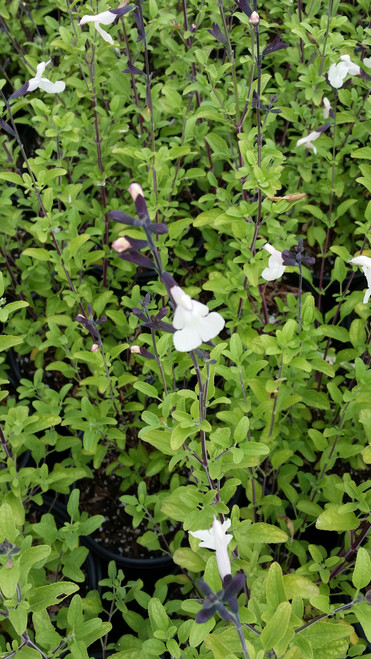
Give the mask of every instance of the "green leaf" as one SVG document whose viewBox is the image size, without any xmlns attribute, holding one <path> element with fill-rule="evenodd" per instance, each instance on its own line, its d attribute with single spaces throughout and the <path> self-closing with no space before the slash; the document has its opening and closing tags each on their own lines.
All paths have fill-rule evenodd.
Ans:
<svg viewBox="0 0 371 659">
<path fill-rule="evenodd" d="M 341 532 L 358 528 L 359 522 L 354 512 L 350 511 L 343 511 L 343 505 L 330 504 L 329 507 L 320 514 L 316 522 L 316 528 L 320 530 L 337 531 Z"/>
<path fill-rule="evenodd" d="M 301 598 L 309 600 L 312 597 L 320 594 L 320 588 L 309 579 L 305 577 L 295 573 L 291 573 L 283 576 L 283 582 L 286 595 L 287 599 L 292 599 L 296 595 L 300 595 Z"/>
<path fill-rule="evenodd" d="M 253 523 L 249 528 L 243 528 L 243 523 L 240 527 L 238 533 L 243 543 L 280 543 L 288 541 L 288 535 L 278 527 L 273 525 L 261 522 Z"/>
<path fill-rule="evenodd" d="M 309 500 L 305 499 L 300 499 L 296 504 L 296 508 L 307 515 L 318 518 L 317 517 L 321 514 L 322 510 L 321 507 L 317 504 Z"/>
<path fill-rule="evenodd" d="M 143 441 L 147 442 L 156 448 L 166 455 L 173 455 L 174 453 L 173 449 L 170 446 L 170 439 L 171 435 L 170 431 L 158 429 L 153 428 L 153 429 L 144 428 L 137 434 Z"/>
<path fill-rule="evenodd" d="M 152 631 L 161 630 L 166 630 L 169 626 L 170 620 L 166 612 L 165 607 L 161 603 L 159 599 L 154 596 L 150 601 L 148 607 L 149 618 L 151 623 Z"/>
<path fill-rule="evenodd" d="M 175 563 L 183 568 L 192 572 L 203 572 L 205 568 L 205 562 L 198 553 L 196 553 L 189 548 L 183 547 L 178 549 L 174 551 L 173 559 Z"/>
<path fill-rule="evenodd" d="M 330 403 L 325 393 L 313 390 L 307 389 L 303 395 L 303 403 L 309 407 L 313 407 L 313 408 L 326 410 L 330 408 Z"/>
<path fill-rule="evenodd" d="M 327 338 L 332 338 L 341 342 L 345 343 L 349 341 L 349 335 L 346 329 L 342 327 L 331 325 L 322 325 L 317 328 L 316 333 Z"/>
<path fill-rule="evenodd" d="M 22 635 L 26 630 L 27 624 L 27 620 L 29 609 L 29 604 L 25 601 L 20 601 L 17 606 L 8 610 L 9 619 L 15 630 L 17 634 Z"/>
<path fill-rule="evenodd" d="M 234 431 L 234 440 L 237 444 L 246 440 L 248 436 L 249 422 L 249 420 L 247 416 L 243 416 L 238 423 Z"/>
<path fill-rule="evenodd" d="M 23 343 L 23 336 L 1 335 L 0 336 L 0 351 L 8 350 L 10 348 L 16 345 Z"/>
<path fill-rule="evenodd" d="M 338 623 L 329 623 L 320 621 L 299 633 L 308 641 L 313 649 L 317 649 L 323 646 L 342 638 L 345 638 L 349 636 L 353 633 L 353 628 L 350 626 Z"/>
<path fill-rule="evenodd" d="M 25 550 L 22 554 L 20 558 L 20 565 L 22 573 L 22 579 L 26 579 L 29 572 L 31 568 L 35 565 L 39 570 L 45 562 L 51 551 L 51 547 L 48 545 L 38 545 L 29 548 Z"/>
<path fill-rule="evenodd" d="M 19 174 L 11 172 L 0 172 L 0 180 L 4 180 L 17 185 L 23 186 L 26 184 L 24 184 L 23 180 Z"/>
<path fill-rule="evenodd" d="M 356 562 L 353 574 L 352 579 L 354 585 L 357 590 L 364 588 L 368 585 L 371 579 L 371 560 L 368 550 L 362 547 L 359 547 L 357 553 Z"/>
<path fill-rule="evenodd" d="M 261 633 L 261 641 L 265 651 L 269 650 L 275 647 L 278 642 L 282 639 L 288 629 L 291 613 L 291 605 L 287 602 L 281 602 L 273 616 Z"/>
<path fill-rule="evenodd" d="M 22 253 L 23 255 L 28 256 L 37 260 L 46 262 L 51 260 L 51 253 L 47 250 L 43 248 L 26 248 Z"/>
<path fill-rule="evenodd" d="M 58 604 L 71 594 L 79 590 L 79 586 L 77 584 L 70 582 L 66 582 L 60 581 L 60 582 L 42 586 L 35 588 L 29 599 L 30 606 L 33 611 L 39 611 L 52 605 Z"/>
<path fill-rule="evenodd" d="M 187 427 L 183 427 L 180 425 L 178 425 L 173 428 L 171 435 L 170 444 L 172 450 L 176 451 L 182 446 L 186 439 L 197 431 L 197 428 Z"/>
<path fill-rule="evenodd" d="M 61 417 L 51 414 L 45 414 L 38 417 L 35 414 L 36 419 L 27 425 L 27 432 L 34 433 L 39 432 L 48 428 L 59 425 L 61 422 Z"/>
<path fill-rule="evenodd" d="M 148 383 L 142 381 L 138 381 L 133 384 L 134 388 L 143 393 L 147 396 L 152 398 L 156 398 L 160 401 L 156 388 Z"/>
<path fill-rule="evenodd" d="M 287 600 L 282 575 L 282 570 L 280 566 L 276 561 L 270 567 L 265 581 L 266 595 L 266 599 L 269 604 L 269 606 L 275 610 L 279 605 L 281 603 Z"/>
<path fill-rule="evenodd" d="M 67 249 L 69 253 L 71 256 L 75 256 L 82 246 L 85 243 L 90 239 L 90 235 L 88 234 L 82 234 L 78 236 L 77 236 L 68 244 Z"/>
<path fill-rule="evenodd" d="M 16 591 L 17 585 L 19 581 L 20 575 L 20 567 L 18 563 L 13 564 L 11 560 L 5 565 L 0 568 L 0 580 L 2 593 L 3 593 L 5 598 L 16 599 Z"/>
<path fill-rule="evenodd" d="M 360 158 L 364 159 L 371 160 L 371 147 L 363 147 L 357 149 L 349 154 L 354 158 Z"/>
<path fill-rule="evenodd" d="M 189 642 L 190 646 L 194 648 L 199 646 L 209 634 L 212 629 L 213 629 L 215 625 L 216 620 L 212 616 L 207 622 L 199 624 L 196 623 L 192 626 L 189 638 Z"/>
<path fill-rule="evenodd" d="M 366 601 L 355 604 L 352 609 L 361 625 L 368 641 L 371 643 L 371 607 Z"/>
<path fill-rule="evenodd" d="M 0 507 L 0 543 L 4 542 L 7 538 L 8 542 L 15 543 L 16 539 L 19 534 L 19 532 L 16 528 L 14 521 L 13 513 L 11 508 L 8 503 L 3 503 Z"/>
</svg>

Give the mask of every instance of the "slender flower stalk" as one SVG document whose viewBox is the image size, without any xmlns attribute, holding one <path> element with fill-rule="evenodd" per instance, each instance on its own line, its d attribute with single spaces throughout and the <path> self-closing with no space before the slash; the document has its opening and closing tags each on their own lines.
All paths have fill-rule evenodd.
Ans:
<svg viewBox="0 0 371 659">
<path fill-rule="evenodd" d="M 191 351 L 190 354 L 195 370 L 197 378 L 199 390 L 199 407 L 200 425 L 206 418 L 206 406 L 204 397 L 205 389 L 199 365 L 194 351 Z M 211 490 L 215 490 L 215 503 L 220 501 L 219 491 L 216 487 L 214 482 L 211 478 L 209 471 L 209 465 L 205 430 L 200 429 L 200 437 L 202 457 L 202 461 L 201 463 L 203 467 Z"/>
<path fill-rule="evenodd" d="M 337 110 L 337 102 L 338 98 L 337 89 L 334 89 L 333 125 L 332 161 L 331 166 L 331 188 L 329 206 L 328 215 L 328 219 L 325 242 L 321 264 L 319 283 L 319 294 L 317 307 L 319 312 L 321 310 L 321 306 L 323 290 L 323 282 L 324 276 L 326 255 L 329 248 L 331 231 L 333 222 L 332 221 L 332 217 L 334 197 L 335 168 L 336 148 L 337 124 L 336 118 Z"/>
</svg>

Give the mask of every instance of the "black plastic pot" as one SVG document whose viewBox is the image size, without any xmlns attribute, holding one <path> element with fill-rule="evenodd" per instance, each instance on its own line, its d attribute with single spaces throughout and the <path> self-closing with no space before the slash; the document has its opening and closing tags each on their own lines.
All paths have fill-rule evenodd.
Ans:
<svg viewBox="0 0 371 659">
<path fill-rule="evenodd" d="M 150 589 L 158 579 L 174 572 L 176 567 L 171 557 L 167 556 L 144 559 L 127 557 L 102 547 L 95 539 L 88 535 L 84 540 L 84 544 L 90 549 L 92 555 L 98 558 L 103 566 L 108 565 L 109 561 L 114 561 L 118 568 L 122 569 L 127 579 L 134 580 L 140 578 L 144 583 L 144 589 Z"/>
</svg>

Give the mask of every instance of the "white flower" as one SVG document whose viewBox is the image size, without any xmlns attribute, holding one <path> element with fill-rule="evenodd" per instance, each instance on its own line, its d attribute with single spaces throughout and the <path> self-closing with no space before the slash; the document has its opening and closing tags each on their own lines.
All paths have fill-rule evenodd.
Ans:
<svg viewBox="0 0 371 659">
<path fill-rule="evenodd" d="M 364 58 L 363 60 L 363 64 L 365 65 L 369 68 L 371 68 L 371 57 L 367 58 Z"/>
<path fill-rule="evenodd" d="M 328 81 L 332 87 L 338 89 L 342 87 L 346 76 L 348 75 L 348 65 L 344 62 L 340 62 L 337 64 L 332 64 L 329 69 L 328 74 Z"/>
<path fill-rule="evenodd" d="M 332 109 L 331 104 L 328 98 L 324 96 L 323 100 L 323 104 L 324 108 L 323 113 L 324 118 L 328 118 Z"/>
<path fill-rule="evenodd" d="M 362 72 L 361 68 L 357 65 L 352 62 L 349 55 L 341 55 L 339 63 L 331 65 L 328 72 L 328 80 L 331 86 L 337 89 L 341 88 L 347 75 L 357 76 L 361 74 Z"/>
<path fill-rule="evenodd" d="M 303 144 L 305 144 L 307 148 L 312 149 L 316 155 L 317 150 L 316 148 L 313 144 L 312 142 L 316 140 L 321 135 L 321 131 L 314 131 L 305 137 L 298 140 L 296 144 L 296 147 L 300 146 Z"/>
<path fill-rule="evenodd" d="M 357 65 L 352 62 L 349 55 L 342 55 L 339 59 L 347 65 L 348 73 L 350 75 L 358 76 L 361 72 L 361 68 Z"/>
<path fill-rule="evenodd" d="M 216 551 L 216 556 L 219 573 L 222 580 L 223 580 L 225 576 L 231 574 L 231 566 L 227 547 L 233 536 L 226 533 L 227 529 L 232 525 L 230 519 L 225 520 L 223 524 L 214 516 L 214 520 L 210 530 L 201 530 L 194 532 L 189 531 L 192 536 L 201 540 L 199 546 L 214 550 Z"/>
<path fill-rule="evenodd" d="M 194 300 L 188 295 L 178 286 L 173 286 L 170 290 L 171 295 L 177 306 L 174 314 L 173 323 L 173 327 L 177 330 L 173 335 L 174 347 L 181 352 L 187 352 L 195 349 L 200 346 L 203 342 L 208 341 L 214 338 L 220 333 L 226 323 L 218 312 L 209 312 L 208 306 Z"/>
<path fill-rule="evenodd" d="M 371 296 L 371 258 L 366 256 L 361 255 L 350 259 L 349 262 L 357 266 L 361 266 L 364 274 L 366 276 L 368 289 L 367 289 L 364 296 L 363 303 L 366 304 Z"/>
<path fill-rule="evenodd" d="M 114 42 L 110 34 L 101 28 L 101 25 L 109 25 L 113 23 L 118 17 L 123 15 L 129 11 L 133 8 L 133 6 L 121 7 L 123 8 L 112 9 L 105 11 L 95 15 L 84 15 L 80 21 L 80 26 L 90 22 L 93 22 L 96 29 L 105 41 L 113 45 Z"/>
<path fill-rule="evenodd" d="M 263 249 L 269 252 L 271 256 L 269 258 L 268 267 L 264 269 L 262 273 L 262 277 L 268 281 L 274 280 L 282 276 L 285 270 L 285 265 L 283 265 L 283 261 L 281 252 L 280 252 L 267 242 L 263 247 Z"/>
<path fill-rule="evenodd" d="M 48 93 L 59 93 L 65 90 L 65 83 L 62 81 L 58 81 L 54 83 L 48 79 L 42 77 L 46 67 L 52 60 L 48 60 L 50 61 L 38 63 L 36 71 L 36 76 L 32 78 L 27 82 L 19 89 L 17 90 L 11 95 L 9 100 L 23 95 L 34 91 L 39 88 Z"/>
</svg>

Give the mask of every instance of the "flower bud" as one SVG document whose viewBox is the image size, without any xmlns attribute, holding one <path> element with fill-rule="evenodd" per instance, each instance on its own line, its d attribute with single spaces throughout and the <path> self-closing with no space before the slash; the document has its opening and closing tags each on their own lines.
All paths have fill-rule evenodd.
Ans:
<svg viewBox="0 0 371 659">
<path fill-rule="evenodd" d="M 259 14 L 255 11 L 253 11 L 249 19 L 250 24 L 254 26 L 256 26 L 259 24 L 260 20 Z"/>
<path fill-rule="evenodd" d="M 132 345 L 130 348 L 130 352 L 133 354 L 139 354 L 139 355 L 148 359 L 155 359 L 155 355 L 154 355 L 144 348 L 137 345 Z"/>
<path fill-rule="evenodd" d="M 117 239 L 112 243 L 112 247 L 116 252 L 120 253 L 126 251 L 126 250 L 131 248 L 131 245 L 129 241 L 125 237 L 121 237 Z"/>
<path fill-rule="evenodd" d="M 134 202 L 135 202 L 139 194 L 140 195 L 143 197 L 144 197 L 143 191 L 140 185 L 136 183 L 132 183 L 129 187 L 128 189 L 131 196 Z"/>
<path fill-rule="evenodd" d="M 99 349 L 99 344 L 97 343 L 93 343 L 90 350 L 93 352 L 97 352 Z"/>
</svg>

